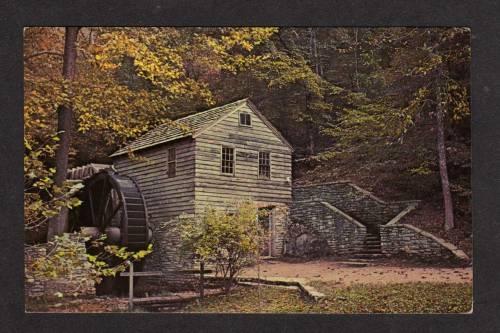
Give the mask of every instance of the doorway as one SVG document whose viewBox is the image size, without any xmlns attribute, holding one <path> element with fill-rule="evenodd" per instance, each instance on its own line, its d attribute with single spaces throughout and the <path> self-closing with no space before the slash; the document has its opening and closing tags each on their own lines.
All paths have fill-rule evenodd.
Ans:
<svg viewBox="0 0 500 333">
<path fill-rule="evenodd" d="M 273 253 L 273 237 L 274 233 L 273 212 L 273 207 L 266 207 L 262 208 L 259 208 L 258 213 L 258 219 L 261 226 L 263 228 L 264 234 L 261 250 L 261 256 L 266 256 L 271 257 Z"/>
</svg>

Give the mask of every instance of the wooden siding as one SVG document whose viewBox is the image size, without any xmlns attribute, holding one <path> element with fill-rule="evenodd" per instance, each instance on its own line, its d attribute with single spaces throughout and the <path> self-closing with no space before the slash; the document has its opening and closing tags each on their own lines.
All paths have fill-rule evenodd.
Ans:
<svg viewBox="0 0 500 333">
<path fill-rule="evenodd" d="M 182 213 L 190 214 L 194 213 L 194 186 L 195 164 L 194 158 L 195 148 L 194 141 L 189 138 L 177 142 L 173 142 L 165 144 L 136 153 L 137 156 L 144 157 L 146 160 L 137 160 L 129 159 L 126 155 L 115 159 L 114 165 L 118 173 L 132 177 L 138 184 L 144 196 L 148 206 L 148 210 L 154 224 L 156 224 L 160 221 L 167 220 Z M 168 148 L 176 147 L 176 177 L 169 178 L 167 174 L 167 168 Z"/>
<path fill-rule="evenodd" d="M 291 149 L 267 127 L 251 109 L 246 105 L 241 109 L 232 113 L 204 131 L 201 135 L 197 136 L 195 142 L 196 157 L 195 180 L 195 192 L 196 212 L 200 213 L 206 205 L 221 207 L 236 199 L 250 198 L 256 201 L 274 203 L 291 203 Z M 235 171 L 234 175 L 221 174 L 221 149 L 222 145 L 235 148 Z M 258 151 L 269 152 L 271 157 L 271 179 L 263 179 L 258 176 Z M 239 125 L 239 115 L 241 111 L 252 113 L 252 127 Z"/>
</svg>

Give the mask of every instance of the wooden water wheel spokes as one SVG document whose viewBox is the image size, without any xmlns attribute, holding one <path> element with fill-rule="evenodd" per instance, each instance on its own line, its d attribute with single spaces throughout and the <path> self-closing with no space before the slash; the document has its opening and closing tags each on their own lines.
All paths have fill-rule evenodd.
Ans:
<svg viewBox="0 0 500 333">
<path fill-rule="evenodd" d="M 145 249 L 151 240 L 151 231 L 149 227 L 147 209 L 144 198 L 137 185 L 131 178 L 119 175 L 109 169 L 95 174 L 89 178 L 85 180 L 85 186 L 80 196 L 83 202 L 79 209 L 80 211 L 78 225 L 81 227 L 91 227 L 94 233 L 106 234 L 110 243 L 117 244 L 124 246 L 133 251 Z"/>
</svg>

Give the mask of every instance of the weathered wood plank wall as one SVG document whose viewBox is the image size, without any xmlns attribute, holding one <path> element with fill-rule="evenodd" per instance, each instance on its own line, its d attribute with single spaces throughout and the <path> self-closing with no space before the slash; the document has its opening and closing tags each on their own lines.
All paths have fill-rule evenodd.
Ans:
<svg viewBox="0 0 500 333">
<path fill-rule="evenodd" d="M 205 130 L 200 136 L 196 137 L 195 147 L 196 157 L 195 192 L 196 212 L 200 213 L 207 204 L 216 207 L 222 207 L 235 199 L 250 198 L 257 201 L 275 203 L 291 203 L 291 149 L 278 138 L 256 115 L 252 113 L 252 127 L 239 126 L 239 112 L 235 111 L 210 128 Z M 235 148 L 235 170 L 234 175 L 221 174 L 221 149 L 222 145 Z M 261 179 L 258 175 L 258 151 L 269 152 L 271 157 L 271 179 Z M 244 106 L 240 111 L 254 113 L 248 106 Z"/>
<path fill-rule="evenodd" d="M 159 221 L 165 221 L 170 219 L 183 213 L 190 214 L 194 213 L 194 201 L 195 149 L 194 140 L 189 138 L 179 141 L 162 145 L 138 152 L 135 154 L 146 160 L 138 160 L 130 159 L 125 155 L 116 159 L 114 165 L 117 171 L 121 174 L 129 176 L 135 179 L 139 186 L 145 198 L 151 218 L 151 222 L 155 224 Z M 176 147 L 176 161 L 177 165 L 175 177 L 169 178 L 167 172 L 168 148 Z"/>
</svg>

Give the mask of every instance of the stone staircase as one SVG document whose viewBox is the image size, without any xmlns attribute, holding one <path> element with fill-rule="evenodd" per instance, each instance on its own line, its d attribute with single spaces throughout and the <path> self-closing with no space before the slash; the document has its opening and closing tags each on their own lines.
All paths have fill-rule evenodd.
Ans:
<svg viewBox="0 0 500 333">
<path fill-rule="evenodd" d="M 417 207 L 419 201 L 414 200 L 386 202 L 349 181 L 338 181 L 336 182 L 293 186 L 292 191 L 293 201 L 290 210 L 290 219 L 293 223 L 294 228 L 301 232 L 291 235 L 289 243 L 292 255 L 301 254 L 301 245 L 307 242 L 298 242 L 304 235 L 308 235 L 312 240 L 324 247 L 320 250 L 345 258 L 342 262 L 351 266 L 361 267 L 372 264 L 379 259 L 387 256 L 402 255 L 421 258 L 427 260 L 451 260 L 461 262 L 470 262 L 469 257 L 454 245 L 444 240 L 414 226 L 400 223 L 402 218 Z"/>
<path fill-rule="evenodd" d="M 339 181 L 336 182 L 306 185 L 293 187 L 293 204 L 290 212 L 291 220 L 303 225 L 312 230 L 325 239 L 331 241 L 329 245 L 332 252 L 341 255 L 346 255 L 353 261 L 359 260 L 359 264 L 387 256 L 382 252 L 381 235 L 381 226 L 391 225 L 397 222 L 405 215 L 416 207 L 417 201 L 400 201 L 386 202 L 349 181 Z"/>
<path fill-rule="evenodd" d="M 354 255 L 355 258 L 362 259 L 374 259 L 379 258 L 383 256 L 381 249 L 381 243 L 379 227 L 377 226 L 367 226 L 367 231 L 366 235 L 363 249 L 358 253 Z"/>
</svg>

